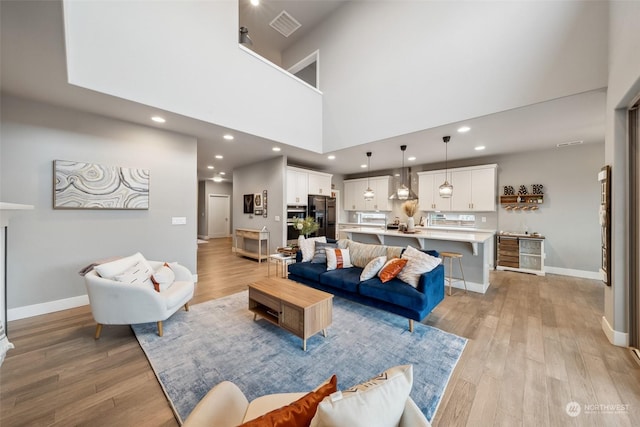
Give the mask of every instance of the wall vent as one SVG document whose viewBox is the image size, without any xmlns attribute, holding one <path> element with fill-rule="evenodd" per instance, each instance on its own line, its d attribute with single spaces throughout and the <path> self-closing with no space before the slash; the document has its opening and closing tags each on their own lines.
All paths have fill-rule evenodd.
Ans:
<svg viewBox="0 0 640 427">
<path fill-rule="evenodd" d="M 288 37 L 299 28 L 301 27 L 301 24 L 287 12 L 283 10 L 279 15 L 270 22 L 270 26 L 283 35 L 283 36 Z"/>
<path fill-rule="evenodd" d="M 561 148 L 570 146 L 583 144 L 583 140 L 577 140 L 579 141 L 574 141 L 559 143 L 557 145 L 558 148 Z"/>
</svg>

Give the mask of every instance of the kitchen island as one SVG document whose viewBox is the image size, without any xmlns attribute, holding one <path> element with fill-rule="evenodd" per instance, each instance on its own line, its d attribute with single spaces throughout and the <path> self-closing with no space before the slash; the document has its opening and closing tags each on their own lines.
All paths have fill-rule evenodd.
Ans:
<svg viewBox="0 0 640 427">
<path fill-rule="evenodd" d="M 485 293 L 489 286 L 489 273 L 494 267 L 494 240 L 495 232 L 491 230 L 459 230 L 427 228 L 416 227 L 416 233 L 408 233 L 380 228 L 362 227 L 355 227 L 340 230 L 346 233 L 349 239 L 357 242 L 393 246 L 405 246 L 410 245 L 424 249 L 432 249 L 440 252 L 447 251 L 463 253 L 462 263 L 468 289 L 475 292 Z M 464 284 L 460 282 L 454 282 L 453 287 L 464 289 Z M 455 266 L 454 276 L 460 275 Z"/>
</svg>

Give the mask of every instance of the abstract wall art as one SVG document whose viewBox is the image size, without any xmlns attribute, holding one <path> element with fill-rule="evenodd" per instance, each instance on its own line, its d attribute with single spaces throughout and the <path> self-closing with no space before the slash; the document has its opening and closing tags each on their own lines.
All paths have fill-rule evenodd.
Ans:
<svg viewBox="0 0 640 427">
<path fill-rule="evenodd" d="M 73 161 L 54 160 L 54 179 L 55 183 L 53 203 L 54 209 L 149 209 L 149 170 L 128 168 Z"/>
</svg>

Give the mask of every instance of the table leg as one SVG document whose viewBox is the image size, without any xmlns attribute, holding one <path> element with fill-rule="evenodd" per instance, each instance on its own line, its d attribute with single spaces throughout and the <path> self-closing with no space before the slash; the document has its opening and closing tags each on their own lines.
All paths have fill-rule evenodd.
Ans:
<svg viewBox="0 0 640 427">
<path fill-rule="evenodd" d="M 327 333 L 327 329 L 323 329 L 322 332 L 324 337 L 326 338 L 328 336 Z"/>
<path fill-rule="evenodd" d="M 306 347 L 307 341 L 306 339 L 303 339 L 303 347 L 302 347 L 305 352 L 307 351 L 307 345 Z"/>
<path fill-rule="evenodd" d="M 254 313 L 254 319 L 252 320 L 256 321 L 257 319 L 257 313 Z"/>
</svg>

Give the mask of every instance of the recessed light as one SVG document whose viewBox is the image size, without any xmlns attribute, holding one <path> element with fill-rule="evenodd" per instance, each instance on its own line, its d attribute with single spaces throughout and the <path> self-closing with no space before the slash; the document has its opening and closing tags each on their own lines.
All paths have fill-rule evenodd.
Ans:
<svg viewBox="0 0 640 427">
<path fill-rule="evenodd" d="M 223 156 L 221 155 L 215 155 L 215 158 L 218 159 L 223 159 Z"/>
<path fill-rule="evenodd" d="M 416 159 L 416 157 L 414 156 L 410 156 L 412 157 L 408 157 L 407 160 L 410 161 L 415 161 Z"/>
<path fill-rule="evenodd" d="M 337 157 L 334 155 L 329 155 L 327 158 L 330 160 L 333 160 Z"/>
<path fill-rule="evenodd" d="M 464 133 L 468 132 L 471 128 L 468 126 L 463 126 L 459 128 L 456 130 L 460 133 Z"/>
<path fill-rule="evenodd" d="M 210 165 L 208 165 L 207 168 L 211 170 L 215 169 L 214 168 L 214 166 Z"/>
<path fill-rule="evenodd" d="M 360 167 L 363 168 L 367 168 L 367 165 L 365 164 L 361 164 Z"/>
<path fill-rule="evenodd" d="M 483 146 L 476 146 L 474 149 L 477 151 L 481 151 L 485 149 L 487 147 Z"/>
<path fill-rule="evenodd" d="M 151 117 L 151 120 L 158 123 L 165 123 L 166 121 L 165 119 L 159 116 L 155 116 Z"/>
<path fill-rule="evenodd" d="M 401 174 L 397 173 L 393 175 L 396 177 L 400 177 L 400 175 Z"/>
<path fill-rule="evenodd" d="M 260 0 L 252 0 L 250 1 L 253 6 L 258 6 L 260 4 Z"/>
<path fill-rule="evenodd" d="M 215 182 L 222 182 L 223 180 L 224 179 L 218 176 L 216 177 L 214 177 L 213 180 Z"/>
<path fill-rule="evenodd" d="M 219 172 L 220 175 L 226 175 L 226 172 Z"/>
<path fill-rule="evenodd" d="M 279 147 L 274 147 L 273 146 L 272 151 L 276 152 L 280 152 L 281 150 L 281 148 Z"/>
<path fill-rule="evenodd" d="M 234 138 L 234 136 L 229 134 L 226 134 L 222 137 L 226 140 L 233 140 Z"/>
</svg>

